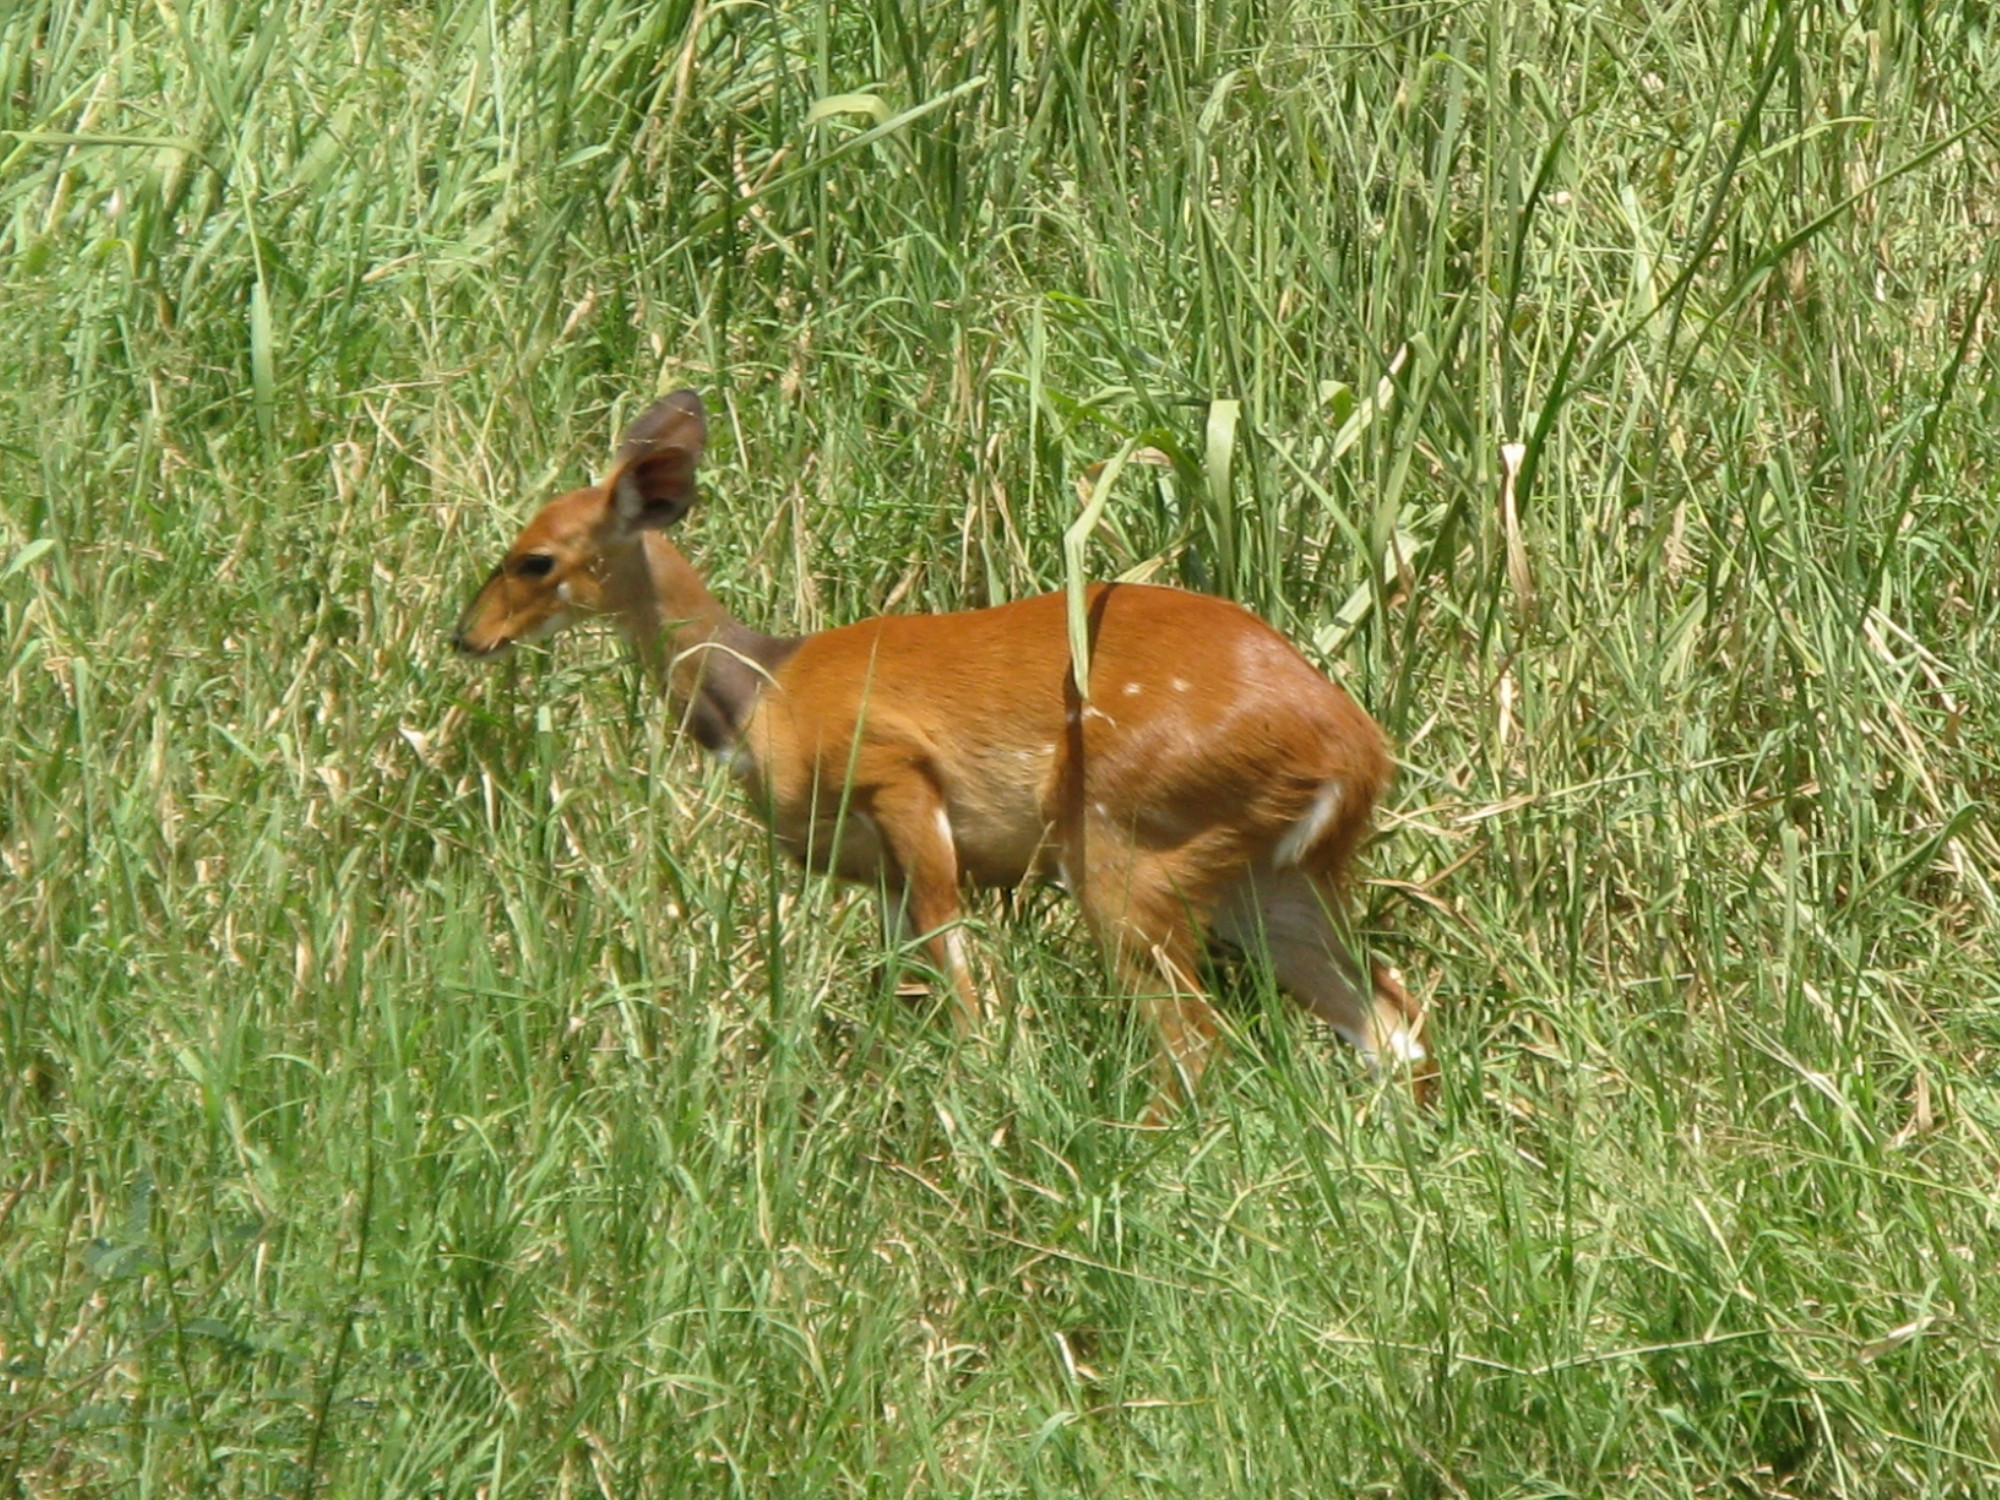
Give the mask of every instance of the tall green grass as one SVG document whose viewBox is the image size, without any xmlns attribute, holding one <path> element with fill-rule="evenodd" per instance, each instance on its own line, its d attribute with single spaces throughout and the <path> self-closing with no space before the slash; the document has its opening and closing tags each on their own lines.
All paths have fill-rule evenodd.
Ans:
<svg viewBox="0 0 2000 1500">
<path fill-rule="evenodd" d="M 1983 6 L 1159 4 L 437 5 L 16 2 L 0 30 L 0 1494 L 1976 1496 L 2000 1474 L 1995 737 L 2000 561 L 1993 329 L 2000 49 Z M 1138 1132 L 1147 1048 L 1059 901 L 1035 891 L 977 907 L 978 947 L 1014 1012 L 975 1048 L 895 997 L 868 901 L 790 872 L 610 643 L 579 639 L 481 671 L 450 656 L 449 621 L 529 506 L 600 467 L 619 424 L 657 390 L 688 383 L 716 409 L 706 500 L 685 541 L 740 613 L 787 630 L 1056 587 L 1080 480 L 1130 442 L 1166 455 L 1120 479 L 1089 561 L 1235 595 L 1309 645 L 1396 737 L 1405 771 L 1369 865 L 1369 929 L 1435 1008 L 1443 1104 L 1418 1116 L 1247 974 L 1231 1013 L 1239 1045 L 1183 1124 Z"/>
</svg>

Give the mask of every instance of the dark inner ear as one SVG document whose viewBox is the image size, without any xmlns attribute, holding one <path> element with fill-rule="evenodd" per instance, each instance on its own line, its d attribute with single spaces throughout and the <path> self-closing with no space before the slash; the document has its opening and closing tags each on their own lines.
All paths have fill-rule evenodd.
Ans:
<svg viewBox="0 0 2000 1500">
<path fill-rule="evenodd" d="M 696 392 L 683 389 L 657 402 L 632 423 L 625 436 L 611 484 L 620 517 L 628 527 L 658 528 L 676 523 L 692 505 L 695 495 L 694 474 L 705 440 L 706 414 Z"/>
<path fill-rule="evenodd" d="M 622 464 L 614 480 L 614 491 L 620 516 L 628 526 L 644 528 L 666 527 L 678 521 L 692 505 L 695 495 L 695 456 L 681 448 L 669 448 L 637 454 Z"/>
</svg>

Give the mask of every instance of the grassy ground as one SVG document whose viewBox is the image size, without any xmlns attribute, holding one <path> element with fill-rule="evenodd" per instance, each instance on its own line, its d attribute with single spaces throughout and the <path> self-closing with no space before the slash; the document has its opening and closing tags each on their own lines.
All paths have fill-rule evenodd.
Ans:
<svg viewBox="0 0 2000 1500">
<path fill-rule="evenodd" d="M 1996 945 L 2000 546 L 1993 335 L 2000 43 L 1985 7 L 1095 3 L 790 5 L 15 0 L 0 25 L 0 1495 L 1959 1495 L 2000 1483 L 2000 951 Z M 1135 440 L 1173 456 L 1119 481 L 1092 570 L 1151 570 L 1256 604 L 1336 671 L 1397 739 L 1405 770 L 1369 866 L 1373 940 L 1435 1005 L 1444 1097 L 1418 1116 L 1249 975 L 1233 1011 L 1239 1046 L 1183 1123 L 1137 1132 L 1146 1050 L 1061 902 L 1035 891 L 978 907 L 979 944 L 1016 1017 L 975 1049 L 886 990 L 868 902 L 777 867 L 741 801 L 684 747 L 611 642 L 585 638 L 480 671 L 449 654 L 448 624 L 528 506 L 599 467 L 623 418 L 681 382 L 716 409 L 708 497 L 686 540 L 743 615 L 788 630 L 1053 586 L 1082 475 Z"/>
</svg>

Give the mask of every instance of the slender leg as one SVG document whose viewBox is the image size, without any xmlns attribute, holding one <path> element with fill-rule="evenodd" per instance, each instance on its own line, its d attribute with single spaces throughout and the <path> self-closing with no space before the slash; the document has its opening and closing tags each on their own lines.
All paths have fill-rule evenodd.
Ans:
<svg viewBox="0 0 2000 1500">
<path fill-rule="evenodd" d="M 901 960 L 901 954 L 914 936 L 907 908 L 907 893 L 892 871 L 886 879 L 880 894 L 880 916 L 885 953 L 889 955 L 874 971 L 874 987 L 891 988 L 898 999 L 911 1004 L 927 1004 L 934 993 L 931 982 L 912 973 Z"/>
<path fill-rule="evenodd" d="M 1158 1034 L 1159 1048 L 1155 1064 L 1155 1092 L 1145 1117 L 1147 1124 L 1165 1124 L 1179 1103 L 1192 1103 L 1206 1065 L 1222 1050 L 1218 1017 L 1192 973 L 1192 935 L 1187 943 L 1173 945 L 1185 951 L 1174 953 L 1165 945 L 1155 945 L 1144 962 L 1127 965 L 1128 981 L 1137 989 L 1139 1004 Z"/>
<path fill-rule="evenodd" d="M 951 985 L 955 1026 L 962 1036 L 973 1032 L 984 1018 L 985 1008 L 972 978 L 960 928 L 956 855 L 947 814 L 929 783 L 914 777 L 877 790 L 871 800 L 871 811 L 900 882 L 899 919 L 921 936 L 935 966 Z"/>
<path fill-rule="evenodd" d="M 1155 1066 L 1155 1096 L 1145 1116 L 1148 1124 L 1160 1124 L 1173 1115 L 1177 1101 L 1193 1102 L 1202 1073 L 1221 1049 L 1220 1022 L 1197 978 L 1200 936 L 1188 904 L 1166 870 L 1136 857 L 1114 862 L 1101 859 L 1092 865 L 1079 893 L 1084 912 L 1102 948 L 1156 1032 L 1160 1044 Z"/>
</svg>

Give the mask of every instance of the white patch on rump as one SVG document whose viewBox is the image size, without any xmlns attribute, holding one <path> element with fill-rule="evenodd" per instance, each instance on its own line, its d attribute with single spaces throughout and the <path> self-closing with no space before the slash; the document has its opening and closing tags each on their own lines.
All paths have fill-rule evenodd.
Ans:
<svg viewBox="0 0 2000 1500">
<path fill-rule="evenodd" d="M 1295 822 L 1280 841 L 1273 854 L 1273 865 L 1278 868 L 1299 865 L 1307 853 L 1325 834 L 1340 810 L 1344 794 L 1343 783 L 1336 778 L 1321 784 L 1304 814 Z"/>
</svg>

